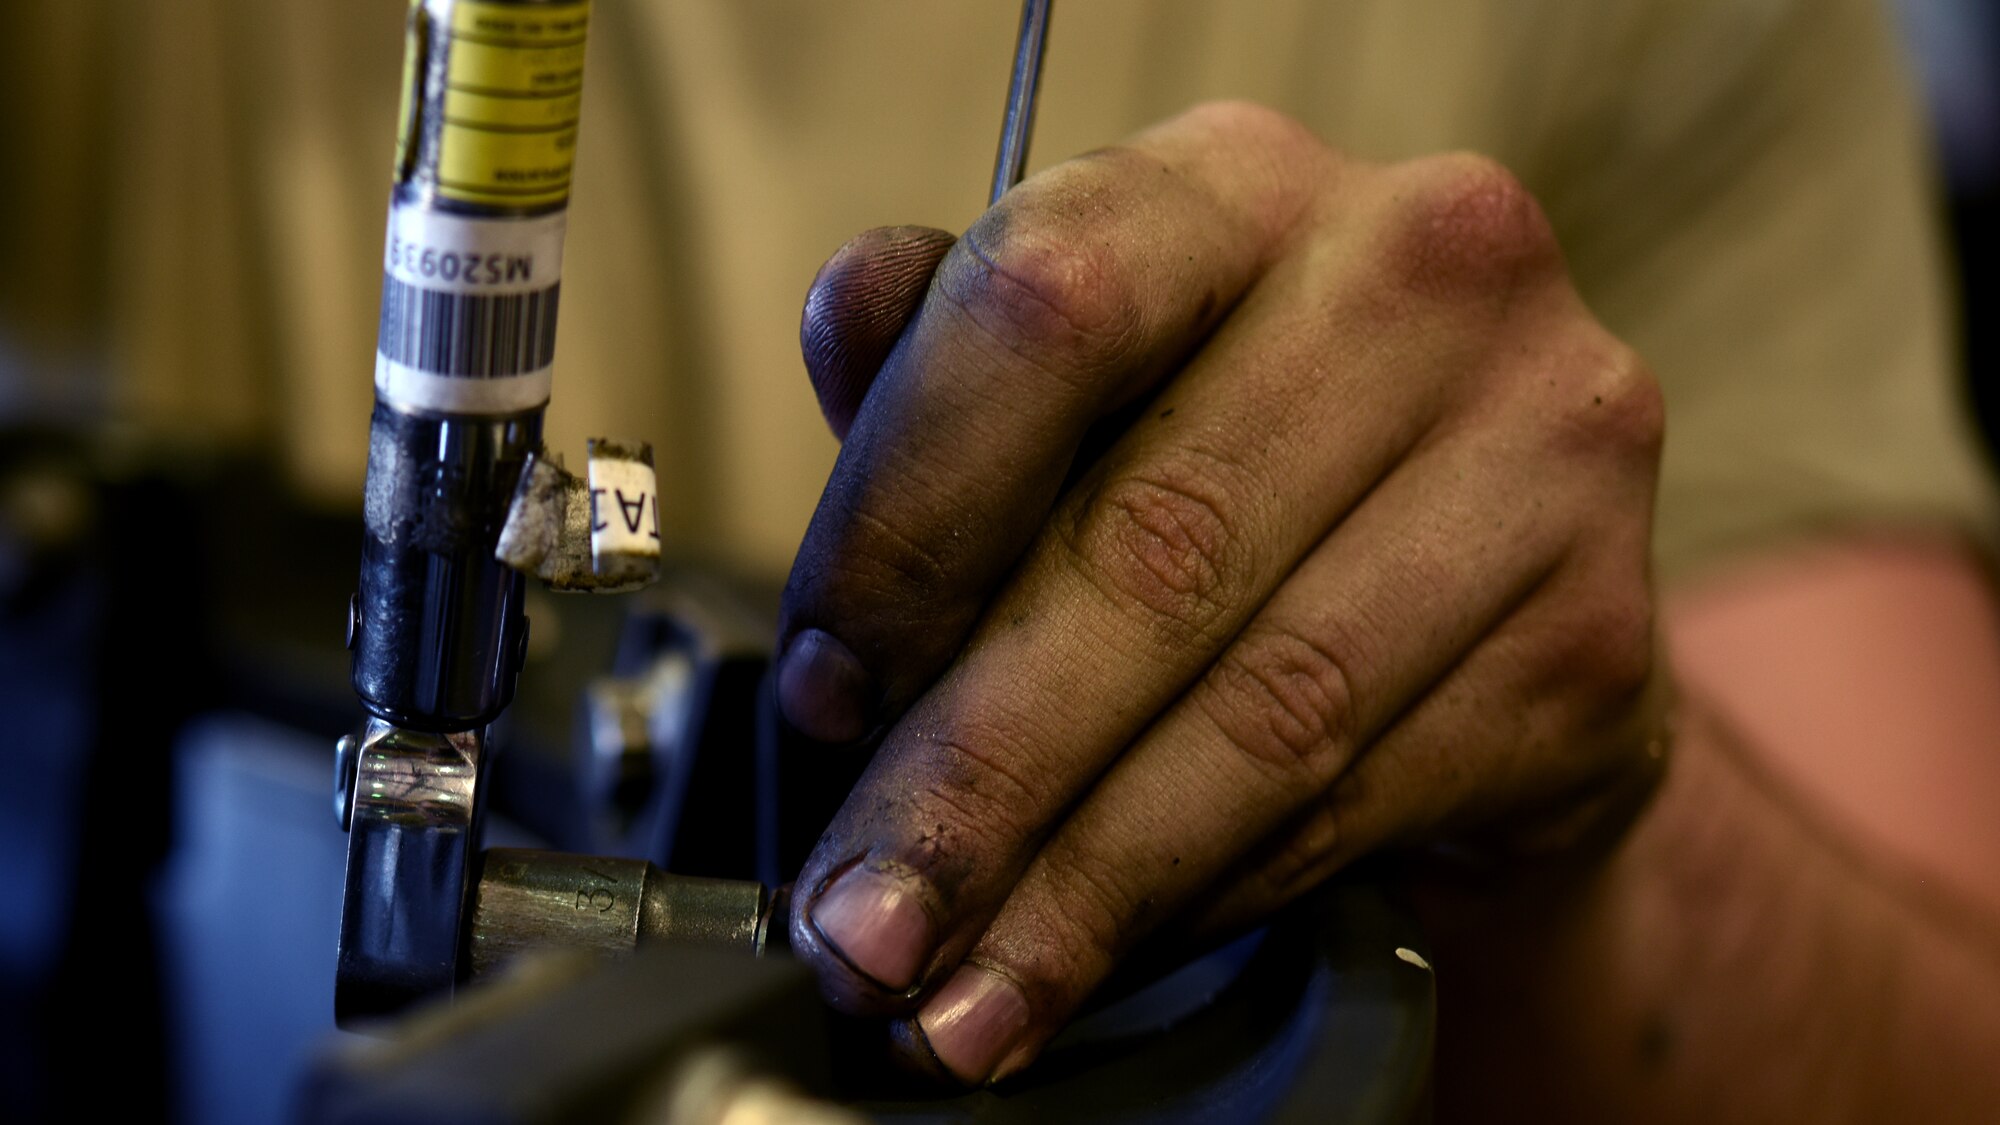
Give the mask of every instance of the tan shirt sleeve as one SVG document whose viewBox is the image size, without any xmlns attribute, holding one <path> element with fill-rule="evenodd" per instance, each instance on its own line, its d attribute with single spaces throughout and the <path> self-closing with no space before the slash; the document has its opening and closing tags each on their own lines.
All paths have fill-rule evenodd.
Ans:
<svg viewBox="0 0 2000 1125">
<path fill-rule="evenodd" d="M 1580 286 L 1601 317 L 1657 368 L 1668 399 L 1668 436 L 1658 508 L 1656 553 L 1667 581 L 1701 572 L 1735 555 L 1842 528 L 1939 524 L 1991 542 L 1996 518 L 1994 490 L 1972 428 L 1958 366 L 1951 302 L 1935 222 L 1937 192 L 1917 107 L 1883 16 L 1874 0 L 1813 0 L 1804 3 L 1663 3 L 1634 55 L 1609 57 L 1632 75 L 1620 99 L 1609 103 L 1592 167 L 1549 195 Z"/>
</svg>

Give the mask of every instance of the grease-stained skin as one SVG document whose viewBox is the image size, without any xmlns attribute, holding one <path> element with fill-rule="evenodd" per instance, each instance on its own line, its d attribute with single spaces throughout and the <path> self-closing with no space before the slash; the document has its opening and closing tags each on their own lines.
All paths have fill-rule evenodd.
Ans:
<svg viewBox="0 0 2000 1125">
<path fill-rule="evenodd" d="M 1117 146 L 1062 164 L 1020 185 L 960 238 L 909 227 L 865 233 L 829 260 L 809 293 L 801 341 L 822 408 L 845 443 L 785 592 L 779 694 L 788 719 L 824 741 L 880 740 L 871 766 L 801 873 L 792 940 L 840 1008 L 899 1017 L 902 1050 L 961 1081 L 978 1084 L 1021 1068 L 1135 946 L 1194 940 L 1254 921 L 1369 851 L 1431 841 L 1539 854 L 1616 827 L 1659 775 L 1666 676 L 1655 663 L 1648 540 L 1664 413 L 1659 390 L 1639 358 L 1595 322 L 1574 291 L 1542 210 L 1506 170 L 1477 156 L 1450 155 L 1385 167 L 1350 160 L 1281 115 L 1248 104 L 1205 105 Z"/>
</svg>

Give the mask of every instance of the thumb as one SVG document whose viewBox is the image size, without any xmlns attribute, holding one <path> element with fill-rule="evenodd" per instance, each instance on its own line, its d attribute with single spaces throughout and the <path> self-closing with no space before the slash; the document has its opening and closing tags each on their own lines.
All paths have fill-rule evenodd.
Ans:
<svg viewBox="0 0 2000 1125">
<path fill-rule="evenodd" d="M 935 268 L 956 239 L 948 232 L 920 226 L 880 227 L 862 233 L 841 247 L 820 269 L 807 294 L 799 335 L 805 364 L 823 414 L 837 438 L 844 439 L 875 375 L 925 294 Z"/>
</svg>

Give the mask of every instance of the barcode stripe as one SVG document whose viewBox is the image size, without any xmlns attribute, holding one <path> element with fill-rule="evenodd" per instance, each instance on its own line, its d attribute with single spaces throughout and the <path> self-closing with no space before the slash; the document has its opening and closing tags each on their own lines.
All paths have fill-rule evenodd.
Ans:
<svg viewBox="0 0 2000 1125">
<path fill-rule="evenodd" d="M 390 361 L 430 374 L 475 378 L 498 378 L 530 373 L 550 366 L 553 362 L 560 284 L 539 291 L 514 294 L 459 294 L 413 286 L 385 274 L 377 352 Z"/>
</svg>

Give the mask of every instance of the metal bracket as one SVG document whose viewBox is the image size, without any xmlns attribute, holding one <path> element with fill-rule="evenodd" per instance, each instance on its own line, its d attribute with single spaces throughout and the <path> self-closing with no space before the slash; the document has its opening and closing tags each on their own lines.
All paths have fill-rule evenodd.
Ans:
<svg viewBox="0 0 2000 1125">
<path fill-rule="evenodd" d="M 445 734 L 411 731 L 371 718 L 358 743 L 350 743 L 352 776 L 345 802 L 349 839 L 335 991 L 336 1020 L 343 1026 L 394 1013 L 421 997 L 449 992 L 460 977 L 462 921 L 468 906 L 482 792 L 480 767 L 484 749 L 484 731 Z"/>
</svg>

